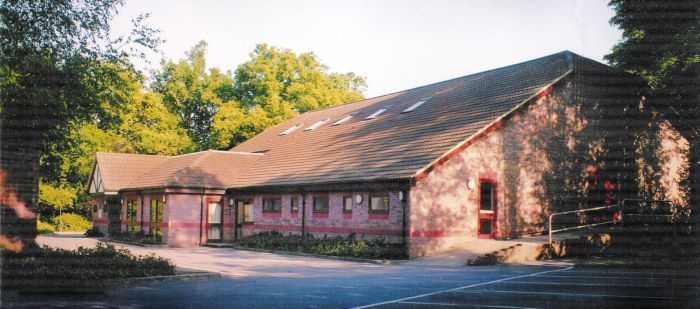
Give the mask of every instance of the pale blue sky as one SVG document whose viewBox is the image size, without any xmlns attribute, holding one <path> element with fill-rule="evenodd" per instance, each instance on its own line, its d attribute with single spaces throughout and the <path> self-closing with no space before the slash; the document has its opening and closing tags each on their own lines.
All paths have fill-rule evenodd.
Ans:
<svg viewBox="0 0 700 309">
<path fill-rule="evenodd" d="M 162 54 L 152 54 L 150 67 L 158 67 L 159 58 L 180 59 L 188 49 L 201 39 L 208 42 L 208 65 L 230 70 L 249 59 L 249 54 L 258 42 L 288 48 L 298 53 L 312 51 L 333 71 L 343 72 L 352 71 L 367 78 L 368 86 L 366 96 L 371 97 L 511 64 L 568 49 L 574 52 L 599 61 L 621 37 L 621 32 L 607 23 L 614 13 L 607 5 L 607 0 L 565 0 L 497 1 L 493 0 L 431 1 L 354 0 L 350 1 L 180 1 L 174 0 L 150 1 L 129 0 L 113 23 L 113 30 L 118 33 L 128 29 L 128 20 L 141 12 L 152 12 L 150 23 L 162 30 L 162 36 L 167 42 L 161 46 Z M 147 65 L 138 62 L 139 68 L 148 69 Z"/>
</svg>

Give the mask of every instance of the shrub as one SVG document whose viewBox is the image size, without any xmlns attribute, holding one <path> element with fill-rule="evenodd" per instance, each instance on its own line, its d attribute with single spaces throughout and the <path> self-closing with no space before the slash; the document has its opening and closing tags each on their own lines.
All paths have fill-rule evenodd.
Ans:
<svg viewBox="0 0 700 309">
<path fill-rule="evenodd" d="M 91 227 L 93 224 L 83 217 L 79 215 L 75 214 L 66 213 L 51 219 L 51 223 L 57 231 L 67 231 L 82 232 Z"/>
<path fill-rule="evenodd" d="M 93 228 L 87 229 L 87 231 L 83 234 L 87 237 L 101 237 L 105 235 L 99 230 L 100 229 L 96 226 L 91 227 Z"/>
<path fill-rule="evenodd" d="M 57 249 L 46 247 L 19 252 L 3 251 L 2 276 L 3 288 L 18 289 L 56 290 L 70 290 L 93 289 L 104 285 L 111 280 L 138 277 L 169 275 L 175 274 L 175 267 L 170 260 L 153 255 L 141 256 L 135 256 L 126 249 L 118 249 L 113 246 L 99 242 L 95 248 L 85 248 L 81 247 L 76 250 Z"/>
<path fill-rule="evenodd" d="M 53 226 L 51 224 L 37 220 L 37 234 L 51 234 L 55 232 L 55 230 Z"/>
<path fill-rule="evenodd" d="M 333 237 L 314 238 L 313 236 L 309 235 L 304 236 L 291 234 L 285 236 L 281 233 L 274 231 L 269 232 L 262 232 L 237 240 L 236 245 L 243 247 L 298 252 L 325 255 L 362 258 L 381 259 L 403 259 L 407 258 L 405 248 L 403 244 L 391 243 L 382 238 L 377 238 L 370 240 L 366 240 L 359 238 L 354 234 L 344 237 L 339 236 Z"/>
</svg>

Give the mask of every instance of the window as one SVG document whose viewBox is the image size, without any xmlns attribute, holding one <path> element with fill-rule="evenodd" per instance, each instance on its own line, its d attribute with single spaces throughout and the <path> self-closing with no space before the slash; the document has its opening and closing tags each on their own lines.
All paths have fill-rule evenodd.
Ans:
<svg viewBox="0 0 700 309">
<path fill-rule="evenodd" d="M 295 196 L 292 196 L 290 201 L 291 209 L 291 213 L 298 213 L 299 207 L 299 198 Z"/>
<path fill-rule="evenodd" d="M 263 201 L 263 212 L 281 212 L 282 207 L 281 200 L 280 198 L 264 198 Z"/>
<path fill-rule="evenodd" d="M 412 111 L 416 109 L 428 101 L 430 99 L 423 99 L 415 103 L 409 107 L 402 111 L 402 113 L 407 113 Z"/>
<path fill-rule="evenodd" d="M 304 131 L 310 131 L 315 129 L 321 126 L 326 123 L 329 119 L 327 118 L 322 120 L 321 120 L 306 128 Z"/>
<path fill-rule="evenodd" d="M 136 231 L 137 215 L 137 201 L 135 200 L 128 200 L 127 203 L 126 215 L 127 227 L 127 231 L 130 232 L 134 232 Z"/>
<path fill-rule="evenodd" d="M 316 212 L 328 212 L 329 210 L 329 200 L 327 195 L 323 195 L 325 196 L 314 196 L 313 199 L 313 211 Z"/>
<path fill-rule="evenodd" d="M 387 110 L 386 108 L 383 108 L 366 117 L 365 120 L 368 120 L 376 118 L 378 116 Z"/>
<path fill-rule="evenodd" d="M 243 206 L 243 222 L 246 223 L 252 223 L 254 218 L 253 205 L 252 203 L 244 203 Z"/>
<path fill-rule="evenodd" d="M 487 181 L 480 181 L 480 210 L 485 211 L 493 211 L 495 198 L 494 193 L 494 183 Z"/>
<path fill-rule="evenodd" d="M 352 196 L 344 196 L 343 199 L 343 212 L 349 213 L 352 212 L 353 201 Z"/>
<path fill-rule="evenodd" d="M 389 212 L 389 198 L 388 194 L 382 194 L 376 193 L 378 194 L 372 194 L 370 198 L 370 207 L 369 211 L 372 213 L 385 213 Z"/>
<path fill-rule="evenodd" d="M 303 125 L 301 124 L 297 124 L 291 127 L 279 134 L 280 135 L 287 135 L 291 133 Z"/>
<path fill-rule="evenodd" d="M 159 240 L 162 236 L 162 231 L 163 209 L 163 200 L 160 198 L 151 198 L 150 203 L 150 227 L 149 234 Z"/>
<path fill-rule="evenodd" d="M 208 232 L 207 237 L 208 235 L 208 240 L 220 240 L 222 232 L 221 225 L 222 209 L 220 203 L 213 202 L 208 204 Z"/>
<path fill-rule="evenodd" d="M 353 118 L 353 115 L 351 114 L 339 120 L 334 123 L 333 122 L 333 126 L 336 126 L 348 121 Z"/>
</svg>

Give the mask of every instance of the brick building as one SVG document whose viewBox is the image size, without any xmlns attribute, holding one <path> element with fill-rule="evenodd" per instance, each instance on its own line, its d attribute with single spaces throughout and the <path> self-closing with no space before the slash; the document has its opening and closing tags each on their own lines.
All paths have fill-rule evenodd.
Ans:
<svg viewBox="0 0 700 309">
<path fill-rule="evenodd" d="M 434 253 L 475 238 L 509 239 L 544 232 L 544 219 L 551 211 L 598 206 L 626 196 L 653 195 L 657 197 L 683 199 L 677 189 L 685 144 L 667 123 L 646 110 L 642 80 L 567 51 L 530 61 L 352 103 L 305 113 L 272 127 L 229 151 L 206 151 L 172 157 L 97 153 L 89 187 L 97 202 L 94 224 L 108 233 L 129 230 L 155 234 L 172 246 L 196 246 L 208 242 L 229 242 L 256 232 L 269 230 L 330 236 L 354 233 L 366 237 L 381 237 L 406 244 L 410 257 Z M 648 178 L 641 165 L 657 168 L 661 174 Z"/>
</svg>

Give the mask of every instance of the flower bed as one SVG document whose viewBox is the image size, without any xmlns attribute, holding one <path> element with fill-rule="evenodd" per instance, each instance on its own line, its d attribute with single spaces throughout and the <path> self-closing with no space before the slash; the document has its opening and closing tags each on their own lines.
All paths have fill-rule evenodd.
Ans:
<svg viewBox="0 0 700 309">
<path fill-rule="evenodd" d="M 142 277 L 175 275 L 175 266 L 170 260 L 153 255 L 141 256 L 135 256 L 126 249 L 118 249 L 111 245 L 99 243 L 93 248 L 81 248 L 74 250 L 55 249 L 44 246 L 43 248 L 31 248 L 24 252 L 2 251 L 2 289 L 36 290 L 41 291 L 95 289 L 119 279 Z"/>
<path fill-rule="evenodd" d="M 354 234 L 344 237 L 331 237 L 315 238 L 310 235 L 303 236 L 294 234 L 286 235 L 275 231 L 271 232 L 262 232 L 240 239 L 236 241 L 236 246 L 240 247 L 305 253 L 334 256 L 359 258 L 374 259 L 406 259 L 407 257 L 404 245 L 402 244 L 391 243 L 382 238 L 378 238 L 371 240 L 366 240 L 359 238 Z"/>
</svg>

